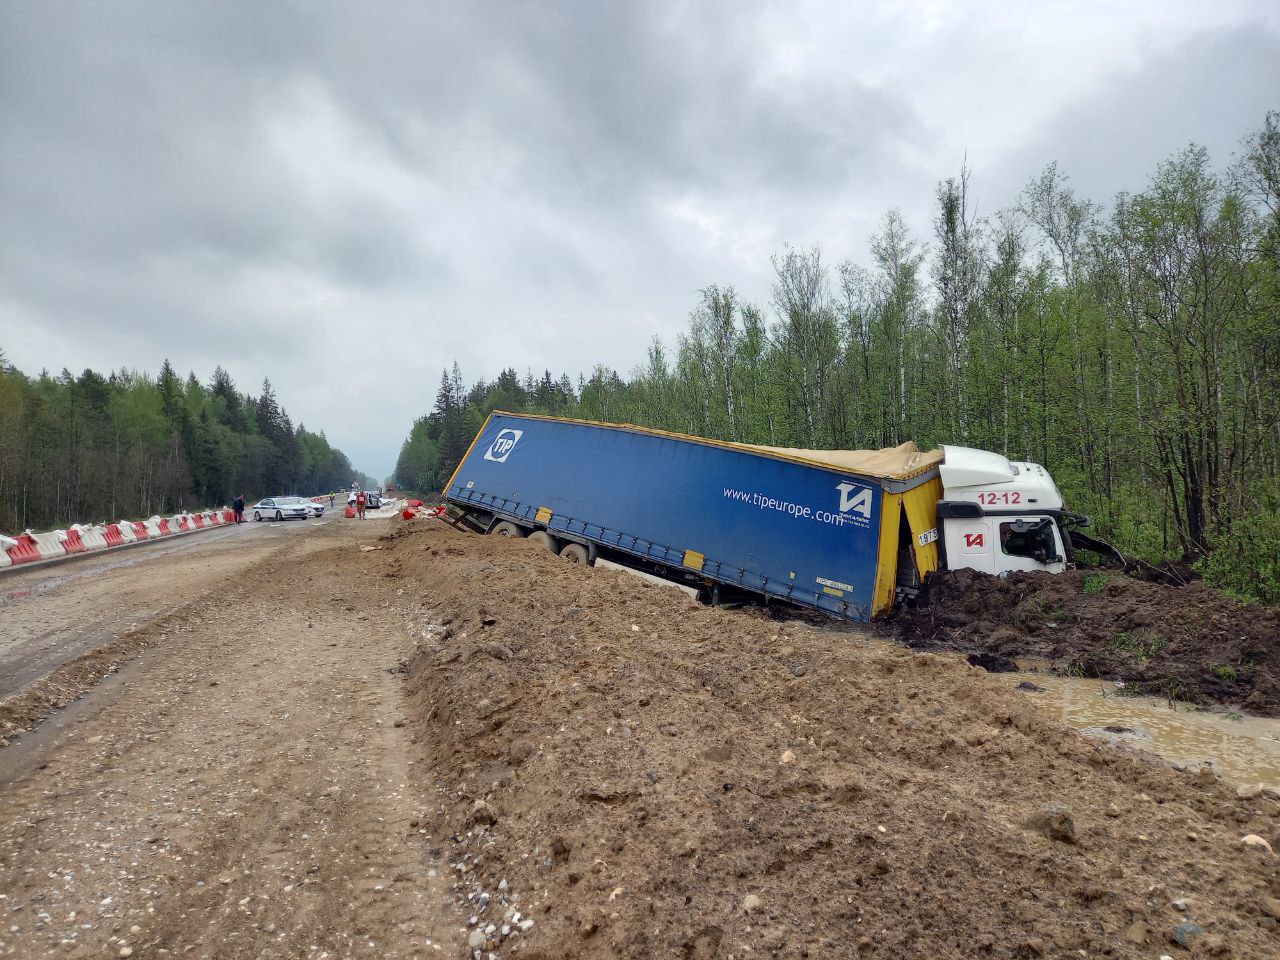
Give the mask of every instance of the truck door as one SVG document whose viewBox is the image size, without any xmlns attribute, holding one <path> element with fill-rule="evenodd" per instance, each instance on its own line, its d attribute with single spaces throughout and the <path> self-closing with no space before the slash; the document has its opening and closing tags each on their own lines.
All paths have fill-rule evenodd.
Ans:
<svg viewBox="0 0 1280 960">
<path fill-rule="evenodd" d="M 1065 553 L 1058 525 L 1053 518 L 1045 515 L 1001 516 L 986 518 L 996 524 L 999 550 L 994 556 L 996 571 L 1042 570 L 1056 573 L 1066 570 Z"/>
<path fill-rule="evenodd" d="M 999 573 L 994 547 L 996 532 L 992 517 L 949 517 L 940 520 L 943 529 L 946 565 L 949 569 L 972 569 L 988 573 Z"/>
</svg>

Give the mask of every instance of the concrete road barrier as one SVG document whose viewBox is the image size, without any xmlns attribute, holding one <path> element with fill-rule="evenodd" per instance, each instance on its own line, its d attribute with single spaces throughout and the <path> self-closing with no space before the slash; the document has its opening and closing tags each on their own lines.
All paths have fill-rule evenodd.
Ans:
<svg viewBox="0 0 1280 960">
<path fill-rule="evenodd" d="M 72 524 L 68 529 L 36 533 L 29 530 L 17 537 L 0 536 L 0 568 L 11 568 L 19 564 L 55 561 L 73 555 L 80 555 L 127 546 L 134 543 L 167 537 L 179 533 L 189 533 L 235 522 L 234 510 L 224 507 L 202 510 L 196 513 L 182 512 L 168 518 L 157 516 L 138 521 L 123 520 L 108 524 Z M 328 498 L 312 498 L 321 503 Z"/>
<path fill-rule="evenodd" d="M 56 531 L 63 534 L 63 539 L 62 544 L 65 552 L 67 555 L 86 552 L 85 546 L 81 538 L 80 531 L 74 528 L 69 528 L 65 531 Z"/>
<path fill-rule="evenodd" d="M 20 535 L 16 540 L 16 544 L 8 549 L 7 553 L 13 565 L 29 562 L 38 561 L 41 557 L 34 538 L 29 532 Z"/>
<path fill-rule="evenodd" d="M 41 559 L 50 559 L 66 555 L 67 551 L 64 545 L 67 536 L 65 531 L 57 530 L 37 534 L 27 531 L 36 545 L 37 553 Z"/>
<path fill-rule="evenodd" d="M 69 535 L 73 533 L 77 535 L 85 551 L 91 551 L 107 549 L 109 545 L 106 536 L 106 527 L 101 525 L 84 526 L 76 523 L 68 531 Z"/>
</svg>

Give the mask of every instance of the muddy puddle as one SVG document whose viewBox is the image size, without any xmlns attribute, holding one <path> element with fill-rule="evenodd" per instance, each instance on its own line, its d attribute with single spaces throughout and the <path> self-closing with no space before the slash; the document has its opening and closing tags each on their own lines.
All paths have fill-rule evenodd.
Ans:
<svg viewBox="0 0 1280 960">
<path fill-rule="evenodd" d="M 1236 784 L 1259 783 L 1280 789 L 1280 719 L 1254 717 L 1231 713 L 1198 710 L 1187 705 L 1143 696 L 1125 696 L 1114 682 L 1025 672 L 997 675 L 1014 687 L 1023 682 L 1043 687 L 1043 692 L 1020 692 L 1051 716 L 1093 736 L 1145 750 L 1195 769 L 1207 763 L 1224 778 Z"/>
<path fill-rule="evenodd" d="M 1255 717 L 1226 711 L 1197 709 L 1194 705 L 1141 695 L 1125 695 L 1115 682 L 1049 674 L 1047 664 L 1033 660 L 1020 660 L 1021 672 L 991 674 L 1050 716 L 1097 738 L 1152 753 L 1193 770 L 1208 764 L 1224 779 L 1237 785 L 1259 783 L 1280 790 L 1280 718 Z M 834 628 L 830 631 L 871 645 L 902 649 L 892 642 Z M 934 655 L 965 659 L 962 654 L 938 651 Z M 1030 684 L 1043 690 L 1015 690 L 1021 684 Z"/>
</svg>

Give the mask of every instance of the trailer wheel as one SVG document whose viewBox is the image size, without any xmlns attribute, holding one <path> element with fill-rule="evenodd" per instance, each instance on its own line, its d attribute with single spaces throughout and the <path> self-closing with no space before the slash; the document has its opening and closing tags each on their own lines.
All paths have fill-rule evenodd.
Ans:
<svg viewBox="0 0 1280 960">
<path fill-rule="evenodd" d="M 530 534 L 528 538 L 531 543 L 539 544 L 553 554 L 559 553 L 560 547 L 558 541 L 547 532 L 542 530 L 538 530 Z"/>
<path fill-rule="evenodd" d="M 491 532 L 494 535 L 506 537 L 522 537 L 524 534 L 520 527 L 513 523 L 507 521 L 503 521 L 496 525 Z"/>
<path fill-rule="evenodd" d="M 559 556 L 576 565 L 587 565 L 589 562 L 589 553 L 586 547 L 577 543 L 569 543 L 561 549 Z"/>
</svg>

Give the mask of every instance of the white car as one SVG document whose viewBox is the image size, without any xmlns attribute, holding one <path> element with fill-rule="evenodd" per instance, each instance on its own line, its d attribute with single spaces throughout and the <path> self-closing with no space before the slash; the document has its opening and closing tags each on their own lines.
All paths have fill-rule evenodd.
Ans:
<svg viewBox="0 0 1280 960">
<path fill-rule="evenodd" d="M 318 517 L 322 516 L 325 510 L 324 506 L 309 499 L 301 497 L 292 497 L 288 498 L 276 498 L 278 503 L 282 499 L 286 499 L 297 502 L 306 508 L 311 516 Z"/>
<path fill-rule="evenodd" d="M 253 520 L 258 521 L 269 519 L 281 520 L 295 518 L 306 519 L 311 513 L 299 498 L 291 497 L 277 497 L 261 500 L 251 508 Z"/>
</svg>

